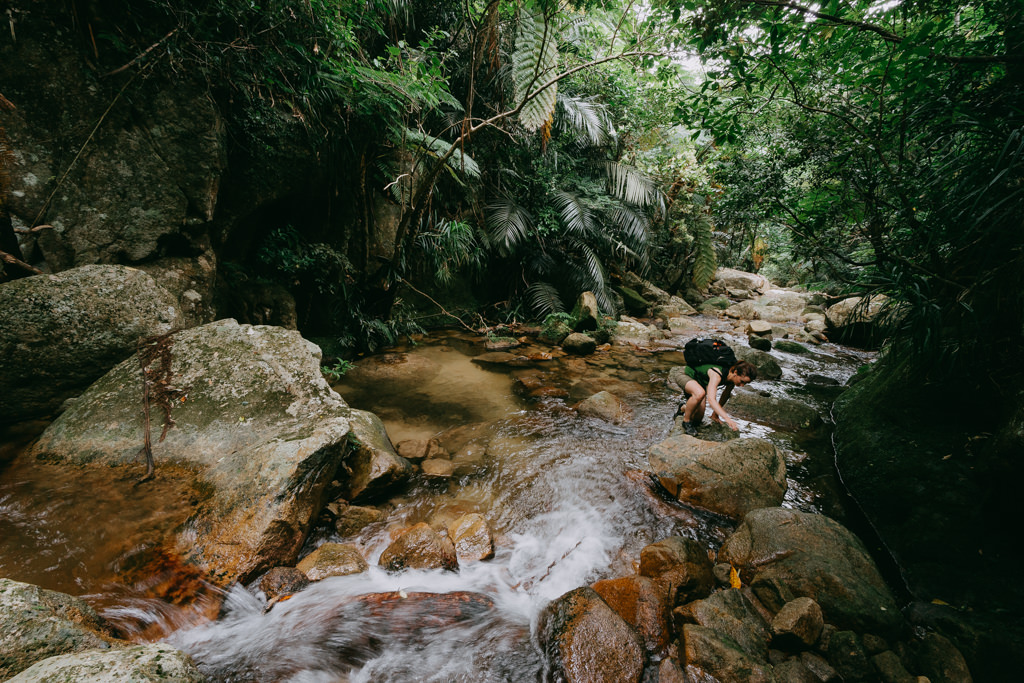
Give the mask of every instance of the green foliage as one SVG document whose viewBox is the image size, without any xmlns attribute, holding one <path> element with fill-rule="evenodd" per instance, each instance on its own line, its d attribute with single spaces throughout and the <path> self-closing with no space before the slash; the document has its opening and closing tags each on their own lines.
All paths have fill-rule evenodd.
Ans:
<svg viewBox="0 0 1024 683">
<path fill-rule="evenodd" d="M 530 132 L 550 125 L 557 101 L 557 83 L 538 92 L 538 88 L 546 83 L 555 73 L 558 61 L 558 40 L 554 24 L 539 10 L 523 11 L 520 20 L 515 50 L 512 56 L 512 71 L 515 101 L 522 107 L 519 114 L 520 123 Z"/>
<path fill-rule="evenodd" d="M 333 363 L 321 365 L 321 373 L 331 382 L 337 382 L 354 366 L 351 361 L 343 359 L 336 359 Z"/>
<path fill-rule="evenodd" d="M 352 266 L 344 255 L 325 243 L 309 243 L 293 225 L 286 225 L 272 231 L 263 242 L 257 252 L 257 259 L 265 275 L 291 289 L 298 287 L 310 288 L 320 294 L 337 294 L 341 282 L 352 270 Z"/>
</svg>

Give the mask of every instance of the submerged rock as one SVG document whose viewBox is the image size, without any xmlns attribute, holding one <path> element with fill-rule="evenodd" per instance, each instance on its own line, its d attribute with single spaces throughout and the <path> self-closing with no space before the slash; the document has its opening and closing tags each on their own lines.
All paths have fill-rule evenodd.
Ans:
<svg viewBox="0 0 1024 683">
<path fill-rule="evenodd" d="M 596 418 L 616 424 L 630 420 L 632 412 L 624 402 L 609 391 L 600 391 L 577 404 L 574 408 L 579 414 Z"/>
<path fill-rule="evenodd" d="M 274 602 L 280 597 L 297 593 L 310 585 L 310 580 L 304 572 L 295 567 L 275 567 L 270 570 L 261 578 L 259 586 L 270 603 Z"/>
<path fill-rule="evenodd" d="M 741 438 L 722 443 L 711 442 L 681 434 L 651 447 L 648 456 L 651 469 L 664 488 L 679 500 L 737 519 L 753 509 L 781 504 L 787 488 L 785 462 L 771 442 L 755 438 Z"/>
<path fill-rule="evenodd" d="M 777 611 L 796 597 L 811 597 L 820 605 L 826 621 L 840 628 L 876 632 L 886 636 L 896 632 L 902 623 L 902 617 L 891 592 L 861 541 L 843 526 L 823 515 L 806 513 L 777 507 L 754 510 L 746 515 L 734 534 L 727 539 L 719 553 L 719 559 L 738 568 L 745 583 L 749 584 L 762 602 L 772 611 Z"/>
<path fill-rule="evenodd" d="M 449 536 L 453 541 L 457 557 L 460 563 L 484 560 L 492 557 L 494 553 L 493 540 L 490 529 L 484 517 L 477 513 L 470 513 L 453 522 L 448 528 Z"/>
<path fill-rule="evenodd" d="M 242 325 L 227 319 L 170 336 L 165 349 L 172 375 L 163 388 L 176 389 L 170 414 L 176 425 L 159 441 L 162 413 L 156 400 L 151 406 L 153 451 L 159 477 L 181 477 L 193 482 L 198 498 L 194 511 L 169 544 L 221 584 L 248 580 L 272 566 L 293 564 L 319 508 L 324 490 L 334 478 L 350 449 L 350 435 L 367 440 L 367 414 L 349 409 L 320 375 L 320 350 L 295 332 L 279 328 Z M 31 450 L 32 456 L 69 464 L 90 464 L 141 469 L 135 462 L 144 440 L 141 375 L 138 358 L 132 357 L 111 370 L 50 425 Z M 351 468 L 363 490 L 377 477 L 393 475 L 357 448 Z"/>
<path fill-rule="evenodd" d="M 138 339 L 168 333 L 184 323 L 176 300 L 146 273 L 126 266 L 92 265 L 53 274 L 28 277 L 0 285 L 0 422 L 14 422 L 52 413 L 67 399 L 79 395 L 92 383 L 117 364 L 134 354 Z"/>
<path fill-rule="evenodd" d="M 574 683 L 606 682 L 611 683 L 639 683 L 645 659 L 643 642 L 634 630 L 602 600 L 593 588 L 583 587 L 566 593 L 548 605 L 539 616 L 537 632 L 542 651 L 559 680 Z"/>
</svg>

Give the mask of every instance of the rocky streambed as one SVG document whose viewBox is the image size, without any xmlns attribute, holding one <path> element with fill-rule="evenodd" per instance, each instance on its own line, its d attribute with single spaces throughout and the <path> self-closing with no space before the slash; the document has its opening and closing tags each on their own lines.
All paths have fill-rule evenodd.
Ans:
<svg viewBox="0 0 1024 683">
<path fill-rule="evenodd" d="M 220 321 L 162 338 L 170 372 L 161 387 L 174 423 L 163 438 L 161 403 L 150 406 L 154 476 L 143 482 L 143 359 L 130 355 L 72 400 L 38 438 L 8 458 L 0 485 L 0 521 L 4 526 L 0 592 L 0 673 L 20 681 L 45 680 L 56 673 L 79 680 L 511 681 L 531 680 L 608 681 L 971 680 L 964 660 L 948 640 L 905 621 L 901 590 L 879 570 L 870 537 L 858 538 L 833 472 L 827 407 L 869 355 L 826 343 L 825 318 L 806 294 L 771 288 L 757 279 L 722 273 L 723 309 L 713 302 L 701 313 L 639 281 L 635 286 L 659 315 L 609 324 L 580 306 L 571 326 L 591 340 L 521 327 L 475 335 L 445 333 L 363 360 L 332 389 L 319 374 L 319 351 L 292 331 Z M 679 397 L 672 378 L 686 338 L 710 333 L 725 337 L 765 378 L 738 392 L 727 407 L 741 422 L 740 434 L 706 425 L 696 439 L 681 433 L 673 420 Z"/>
</svg>

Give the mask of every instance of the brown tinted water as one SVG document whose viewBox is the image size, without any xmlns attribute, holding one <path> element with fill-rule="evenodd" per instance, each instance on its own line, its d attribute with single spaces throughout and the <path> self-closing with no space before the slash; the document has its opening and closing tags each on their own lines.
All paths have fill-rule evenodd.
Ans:
<svg viewBox="0 0 1024 683">
<path fill-rule="evenodd" d="M 393 442 L 436 437 L 452 445 L 465 466 L 449 478 L 416 478 L 406 491 L 380 506 L 386 517 L 354 537 L 340 537 L 327 525 L 314 530 L 305 550 L 327 541 L 355 543 L 372 566 L 397 531 L 422 520 L 441 526 L 467 512 L 483 513 L 495 534 L 496 556 L 453 573 L 420 571 L 389 574 L 375 567 L 360 576 L 328 578 L 268 611 L 257 586 L 234 588 L 219 621 L 192 628 L 199 615 L 213 613 L 219 596 L 159 553 L 159 539 L 187 515 L 190 490 L 159 476 L 153 486 L 134 485 L 140 473 L 107 470 L 60 472 L 51 466 L 15 458 L 0 477 L 0 574 L 75 594 L 83 594 L 132 636 L 143 640 L 171 632 L 170 642 L 189 651 L 216 680 L 387 681 L 534 680 L 543 666 L 530 638 L 532 624 L 545 603 L 567 591 L 600 579 L 632 573 L 641 547 L 672 534 L 695 538 L 714 551 L 733 527 L 727 520 L 665 500 L 645 473 L 647 448 L 668 435 L 680 397 L 664 383 L 670 367 L 683 361 L 678 349 L 645 350 L 619 345 L 582 359 L 534 348 L 513 349 L 511 353 L 536 358 L 507 365 L 475 362 L 484 359 L 481 339 L 446 333 L 363 360 L 335 387 L 351 406 L 379 414 Z M 494 607 L 419 641 L 399 638 L 365 614 L 352 612 L 362 594 L 469 591 L 488 597 Z M 785 504 L 802 510 L 835 512 L 835 493 L 827 434 L 788 433 L 739 419 L 743 434 L 771 439 L 786 457 L 791 482 Z M 757 382 L 749 389 L 816 400 L 802 393 L 802 374 L 813 372 L 845 380 L 864 357 L 830 346 L 812 358 L 786 357 L 788 370 L 780 382 Z M 577 415 L 570 406 L 601 388 L 622 396 L 631 417 L 619 425 Z M 200 603 L 182 611 L 191 590 Z"/>
</svg>

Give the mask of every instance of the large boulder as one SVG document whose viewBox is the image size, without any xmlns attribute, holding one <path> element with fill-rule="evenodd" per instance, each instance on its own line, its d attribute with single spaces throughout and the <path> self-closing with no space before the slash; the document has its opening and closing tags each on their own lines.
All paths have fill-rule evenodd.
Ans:
<svg viewBox="0 0 1024 683">
<path fill-rule="evenodd" d="M 572 314 L 574 331 L 579 332 L 589 332 L 597 329 L 600 323 L 600 314 L 597 301 L 595 295 L 590 291 L 584 291 L 579 296 Z"/>
<path fill-rule="evenodd" d="M 52 413 L 67 399 L 78 395 L 111 368 L 133 354 L 140 339 L 169 332 L 182 324 L 183 320 L 177 301 L 147 274 L 137 269 L 122 266 L 92 265 L 53 274 L 28 277 L 0 285 L 0 422 L 13 422 Z"/>
<path fill-rule="evenodd" d="M 755 294 L 761 294 L 770 289 L 771 285 L 769 280 L 763 276 L 720 266 L 716 271 L 714 278 L 709 288 L 709 292 L 714 295 L 726 293 L 730 290 L 745 290 Z"/>
<path fill-rule="evenodd" d="M 903 621 L 893 595 L 861 541 L 843 526 L 826 516 L 773 507 L 754 510 L 746 515 L 734 534 L 727 539 L 719 553 L 719 560 L 737 567 L 744 582 L 750 585 L 760 600 L 773 612 L 779 611 L 788 602 L 799 597 L 810 597 L 820 605 L 826 621 L 840 628 L 877 633 L 887 636 L 896 634 Z"/>
<path fill-rule="evenodd" d="M 246 581 L 272 566 L 293 564 L 319 509 L 324 488 L 333 480 L 349 451 L 353 424 L 362 424 L 366 415 L 350 409 L 327 384 L 320 372 L 320 350 L 296 332 L 280 328 L 240 325 L 233 320 L 223 320 L 169 336 L 162 344 L 172 377 L 166 382 L 154 380 L 150 389 L 153 451 L 159 477 L 186 477 L 197 492 L 198 503 L 170 544 L 219 582 Z M 108 372 L 49 426 L 30 452 L 36 457 L 77 465 L 93 464 L 121 468 L 131 467 L 145 440 L 141 406 L 143 393 L 139 359 L 133 356 Z M 159 442 L 162 415 L 158 396 L 172 386 L 182 393 L 175 395 L 171 416 L 175 424 Z"/>
<path fill-rule="evenodd" d="M 851 297 L 835 303 L 826 310 L 826 322 L 831 338 L 848 344 L 870 348 L 877 348 L 884 339 L 884 333 L 880 326 L 890 305 L 889 299 L 882 294 L 869 297 Z"/>
<path fill-rule="evenodd" d="M 785 462 L 773 444 L 763 439 L 743 438 L 720 443 L 708 441 L 685 435 L 673 436 L 651 447 L 648 456 L 651 469 L 662 485 L 679 500 L 737 519 L 753 509 L 781 504 L 787 488 Z"/>
<path fill-rule="evenodd" d="M 628 421 L 632 415 L 632 411 L 624 402 L 611 392 L 604 390 L 590 396 L 573 407 L 579 414 L 600 419 L 604 421 L 617 424 Z"/>
<path fill-rule="evenodd" d="M 734 351 L 738 361 L 746 361 L 751 363 L 757 368 L 758 376 L 758 380 L 773 380 L 780 379 L 783 374 L 782 369 L 777 360 L 768 352 L 734 344 L 729 345 Z"/>
<path fill-rule="evenodd" d="M 18 107 L 4 115 L 4 125 L 13 149 L 11 215 L 16 227 L 32 227 L 37 222 L 54 227 L 36 232 L 28 251 L 39 250 L 51 270 L 58 271 L 87 264 L 149 261 L 170 251 L 195 251 L 194 237 L 205 232 L 217 206 L 221 177 L 227 167 L 226 125 L 205 81 L 178 74 L 167 80 L 154 73 L 149 78 L 132 80 L 118 93 L 114 78 L 102 83 L 92 76 L 114 65 L 97 66 L 66 37 L 72 28 L 66 15 L 27 2 L 28 8 L 18 11 L 18 39 L 6 42 L 0 50 L 0 64 L 18 65 L 18 69 L 0 69 L 4 95 Z M 94 130 L 84 146 L 84 131 Z"/>
<path fill-rule="evenodd" d="M 114 650 L 96 650 L 53 657 L 39 662 L 8 681 L 8 683 L 54 683 L 58 681 L 72 681 L 78 683 L 205 683 L 208 679 L 198 669 L 188 654 L 162 643 L 150 643 Z"/>
<path fill-rule="evenodd" d="M 358 503 L 370 501 L 386 496 L 409 479 L 413 471 L 412 464 L 397 453 L 388 436 L 384 425 L 378 416 L 370 412 L 351 409 L 344 412 L 350 427 L 349 439 L 351 448 L 351 454 L 346 458 L 344 466 L 347 476 L 342 478 L 342 491 L 347 500 Z"/>
<path fill-rule="evenodd" d="M 112 631 L 90 606 L 78 598 L 0 577 L 0 679 L 5 680 L 38 662 L 57 655 L 100 649 L 108 649 L 117 644 Z"/>
<path fill-rule="evenodd" d="M 643 642 L 639 636 L 592 588 L 582 587 L 566 593 L 548 605 L 540 615 L 537 630 L 540 646 L 557 679 L 569 683 L 640 683 L 645 658 Z"/>
</svg>

